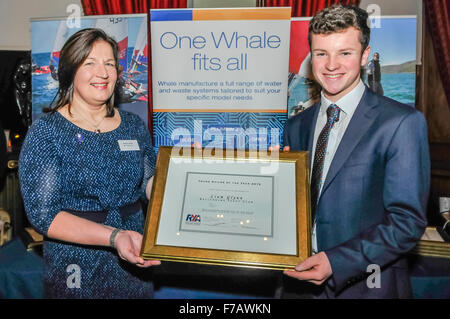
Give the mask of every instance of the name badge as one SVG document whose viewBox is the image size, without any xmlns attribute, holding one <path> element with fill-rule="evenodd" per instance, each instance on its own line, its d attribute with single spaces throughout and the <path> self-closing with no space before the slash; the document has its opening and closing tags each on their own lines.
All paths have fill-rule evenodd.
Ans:
<svg viewBox="0 0 450 319">
<path fill-rule="evenodd" d="M 121 151 L 139 151 L 140 149 L 137 140 L 118 140 L 118 143 Z"/>
</svg>

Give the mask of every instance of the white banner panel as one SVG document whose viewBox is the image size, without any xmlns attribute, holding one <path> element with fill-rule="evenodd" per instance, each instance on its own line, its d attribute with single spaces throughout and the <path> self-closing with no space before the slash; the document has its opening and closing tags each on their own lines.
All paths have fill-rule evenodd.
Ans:
<svg viewBox="0 0 450 319">
<path fill-rule="evenodd" d="M 274 112 L 285 113 L 287 101 L 287 83 L 290 31 L 290 8 L 249 8 L 245 9 L 215 9 L 151 10 L 152 81 L 153 85 L 153 104 L 154 112 Z"/>
</svg>

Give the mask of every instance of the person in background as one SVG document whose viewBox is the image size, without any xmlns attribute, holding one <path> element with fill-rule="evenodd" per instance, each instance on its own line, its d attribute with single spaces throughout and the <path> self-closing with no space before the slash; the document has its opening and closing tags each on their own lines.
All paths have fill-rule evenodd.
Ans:
<svg viewBox="0 0 450 319">
<path fill-rule="evenodd" d="M 285 271 L 284 297 L 327 298 L 411 298 L 411 289 L 406 255 L 420 239 L 427 225 L 426 210 L 430 184 L 430 163 L 426 122 L 423 114 L 413 108 L 375 93 L 364 85 L 361 79 L 361 68 L 365 66 L 370 52 L 370 29 L 367 25 L 368 13 L 360 8 L 337 5 L 325 9 L 315 15 L 309 25 L 309 38 L 312 56 L 312 66 L 314 77 L 322 87 L 320 102 L 291 118 L 287 122 L 284 135 L 285 151 L 294 150 L 309 151 L 311 155 L 311 209 L 313 221 L 312 242 L 313 255 L 297 265 L 295 271 Z"/>
<path fill-rule="evenodd" d="M 3 177 L 6 170 L 7 160 L 7 149 L 6 138 L 3 127 L 1 121 L 0 122 L 0 191 L 3 186 Z"/>
<path fill-rule="evenodd" d="M 373 56 L 373 58 L 369 63 L 367 68 L 368 80 L 368 84 L 370 89 L 374 92 L 380 95 L 384 95 L 383 86 L 382 88 L 381 81 L 381 69 L 379 59 L 379 53 L 375 52 Z"/>
<path fill-rule="evenodd" d="M 145 217 L 139 201 L 149 199 L 155 162 L 155 156 L 149 132 L 145 124 L 138 116 L 114 108 L 115 93 L 119 63 L 117 43 L 102 30 L 90 28 L 78 31 L 68 39 L 61 51 L 58 69 L 59 88 L 56 102 L 46 114 L 33 123 L 26 136 L 19 158 L 19 178 L 26 214 L 33 227 L 45 236 L 43 252 L 46 270 L 44 278 L 44 293 L 46 298 L 150 298 L 154 295 L 150 270 L 144 268 L 161 263 L 155 260 L 144 260 L 139 256 Z"/>
</svg>

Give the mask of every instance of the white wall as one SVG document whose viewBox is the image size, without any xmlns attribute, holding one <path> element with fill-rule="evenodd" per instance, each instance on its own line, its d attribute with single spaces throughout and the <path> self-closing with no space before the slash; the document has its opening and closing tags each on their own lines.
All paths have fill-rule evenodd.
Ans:
<svg viewBox="0 0 450 319">
<path fill-rule="evenodd" d="M 69 15 L 66 11 L 69 4 L 75 4 L 79 6 L 82 12 L 81 0 L 0 0 L 0 50 L 31 50 L 30 31 L 30 18 L 62 17 Z"/>
<path fill-rule="evenodd" d="M 376 4 L 380 7 L 381 11 L 381 15 L 417 15 L 421 6 L 422 0 L 361 0 L 360 5 L 361 8 L 366 9 L 371 4 Z"/>
<path fill-rule="evenodd" d="M 30 18 L 63 17 L 68 15 L 66 10 L 68 5 L 75 4 L 81 7 L 81 0 L 0 0 L 0 50 L 31 50 L 30 35 Z M 382 15 L 421 15 L 421 0 L 361 0 L 361 7 L 366 9 L 369 4 L 379 4 Z M 240 6 L 249 7 L 256 6 L 256 0 L 189 0 L 189 5 L 195 8 L 210 7 L 236 7 Z M 417 22 L 421 26 L 421 19 Z"/>
<path fill-rule="evenodd" d="M 364 9 L 367 9 L 369 5 L 375 4 L 379 6 L 380 11 L 380 15 L 417 15 L 417 44 L 416 48 L 417 56 L 417 64 L 421 64 L 422 38 L 422 20 L 423 22 L 422 13 L 423 12 L 422 5 L 422 0 L 361 0 L 360 7 Z"/>
</svg>

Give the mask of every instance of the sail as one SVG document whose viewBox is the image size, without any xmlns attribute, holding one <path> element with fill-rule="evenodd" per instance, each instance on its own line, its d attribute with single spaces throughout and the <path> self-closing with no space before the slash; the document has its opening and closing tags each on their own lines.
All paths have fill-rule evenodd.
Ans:
<svg viewBox="0 0 450 319">
<path fill-rule="evenodd" d="M 133 53 L 128 71 L 130 73 L 136 73 L 139 66 L 146 68 L 148 63 L 148 52 L 147 29 L 147 20 L 143 18 L 139 30 Z"/>
<path fill-rule="evenodd" d="M 312 67 L 311 62 L 311 55 L 309 52 L 307 55 L 301 63 L 300 70 L 299 68 L 298 74 L 299 76 L 310 79 L 313 79 Z"/>
<path fill-rule="evenodd" d="M 308 33 L 309 21 L 301 20 L 292 20 L 291 23 L 290 55 L 289 60 L 289 72 L 296 74 L 302 73 L 301 76 L 309 77 L 305 74 L 307 70 L 307 66 L 310 62 L 310 50 L 308 40 Z"/>
<path fill-rule="evenodd" d="M 49 67 L 52 72 L 52 76 L 56 75 L 56 73 L 58 66 L 60 54 L 60 52 L 68 36 L 68 27 L 65 20 L 61 20 L 59 24 L 55 39 L 53 44 L 53 48 L 50 56 Z"/>
<path fill-rule="evenodd" d="M 128 21 L 126 18 L 118 17 L 102 18 L 97 20 L 95 27 L 103 30 L 110 36 L 118 43 L 119 55 L 119 63 L 122 67 L 124 72 L 127 72 L 127 59 L 128 37 Z"/>
</svg>

